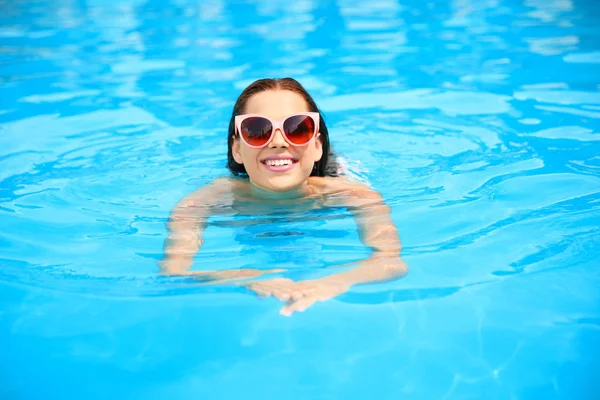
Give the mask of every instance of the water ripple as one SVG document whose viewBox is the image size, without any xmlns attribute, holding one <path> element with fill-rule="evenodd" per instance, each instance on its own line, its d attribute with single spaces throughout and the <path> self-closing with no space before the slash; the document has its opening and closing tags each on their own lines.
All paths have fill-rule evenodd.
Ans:
<svg viewBox="0 0 600 400">
<path fill-rule="evenodd" d="M 240 397 L 239 387 L 257 387 L 256 396 L 288 398 L 291 386 L 304 398 L 484 398 L 493 392 L 500 398 L 575 398 L 588 396 L 597 347 L 600 222 L 600 104 L 598 14 L 592 3 L 563 0 L 403 2 L 388 0 L 331 2 L 152 0 L 65 2 L 0 0 L 0 331 L 11 378 L 0 389 L 0 397 L 40 397 L 35 387 L 46 387 L 45 397 L 109 397 L 114 386 L 89 384 L 95 393 L 81 393 L 91 377 L 124 377 L 125 397 Z M 351 175 L 381 192 L 400 231 L 410 273 L 399 281 L 359 286 L 290 320 L 277 317 L 278 301 L 260 301 L 244 288 L 157 275 L 170 208 L 185 195 L 226 172 L 225 165 L 227 127 L 233 103 L 242 88 L 258 77 L 292 75 L 307 87 L 325 114 L 333 146 Z M 263 219 L 241 214 L 216 216 L 207 224 L 205 243 L 194 268 L 285 268 L 284 276 L 300 280 L 321 276 L 370 254 L 360 242 L 352 216 L 344 209 L 284 215 L 268 208 Z M 57 375 L 74 377 L 62 393 Z M 55 376 L 42 369 L 52 364 Z"/>
</svg>

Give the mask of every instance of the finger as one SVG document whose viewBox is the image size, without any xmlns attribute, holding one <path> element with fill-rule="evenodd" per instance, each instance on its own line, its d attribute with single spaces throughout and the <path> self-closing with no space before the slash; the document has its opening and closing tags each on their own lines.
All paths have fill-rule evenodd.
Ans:
<svg viewBox="0 0 600 400">
<path fill-rule="evenodd" d="M 258 291 L 256 290 L 254 291 L 257 296 L 257 297 L 265 299 L 266 298 L 270 297 L 272 294 L 271 292 L 267 291 Z"/>
<path fill-rule="evenodd" d="M 270 269 L 266 270 L 250 269 L 239 269 L 237 275 L 240 279 L 247 278 L 257 277 L 262 275 L 275 273 L 279 273 L 285 271 L 282 269 Z"/>
<path fill-rule="evenodd" d="M 287 301 L 291 299 L 291 295 L 290 294 L 293 290 L 289 284 L 282 284 L 274 288 L 272 292 L 274 297 L 281 301 Z"/>
<path fill-rule="evenodd" d="M 305 295 L 304 291 L 300 290 L 294 290 L 291 294 L 291 299 L 295 301 L 297 301 L 303 298 Z"/>
<path fill-rule="evenodd" d="M 248 288 L 252 290 L 255 288 L 261 288 L 264 290 L 274 290 L 287 282 L 288 280 L 284 278 L 273 278 L 275 279 L 263 280 L 257 280 L 246 282 L 240 282 L 239 284 Z"/>
<path fill-rule="evenodd" d="M 301 287 L 297 288 L 295 287 L 291 297 L 295 300 L 299 300 L 303 298 L 312 297 L 316 296 L 316 289 L 311 287 Z"/>
<path fill-rule="evenodd" d="M 295 312 L 301 312 L 305 311 L 308 307 L 312 306 L 318 299 L 314 297 L 306 297 L 296 301 L 292 301 L 287 304 L 280 310 L 280 314 L 286 316 L 291 316 Z"/>
<path fill-rule="evenodd" d="M 261 281 L 256 281 L 251 283 L 247 283 L 242 285 L 253 291 L 262 297 L 267 297 L 272 296 L 282 301 L 287 301 L 290 299 L 289 292 L 289 285 L 294 282 L 285 278 L 274 278 L 276 279 Z"/>
<path fill-rule="evenodd" d="M 292 297 L 294 300 L 298 300 L 302 298 L 309 297 L 314 297 L 318 295 L 323 289 L 323 288 L 318 285 L 315 285 L 313 282 L 307 281 L 305 282 L 296 282 L 293 288 L 294 292 L 292 293 Z"/>
<path fill-rule="evenodd" d="M 273 296 L 278 300 L 283 301 L 285 302 L 290 300 L 291 298 L 290 294 L 287 292 L 283 290 L 278 290 L 274 292 L 273 291 Z"/>
<path fill-rule="evenodd" d="M 262 298 L 267 298 L 271 296 L 272 295 L 272 291 L 266 288 L 254 285 L 245 286 L 252 291 L 258 296 Z"/>
<path fill-rule="evenodd" d="M 282 272 L 282 269 L 259 270 L 253 269 L 240 269 L 238 270 L 228 270 L 206 271 L 193 271 L 194 275 L 201 277 L 207 280 L 212 280 L 214 284 L 219 284 L 227 282 L 234 284 L 239 284 L 235 281 L 241 281 L 258 277 L 262 275 Z"/>
</svg>

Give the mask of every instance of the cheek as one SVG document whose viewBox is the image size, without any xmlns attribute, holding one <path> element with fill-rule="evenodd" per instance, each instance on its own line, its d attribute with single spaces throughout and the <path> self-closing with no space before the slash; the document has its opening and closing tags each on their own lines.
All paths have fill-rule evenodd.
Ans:
<svg viewBox="0 0 600 400">
<path fill-rule="evenodd" d="M 320 144 L 312 143 L 311 143 L 307 149 L 306 149 L 304 157 L 308 160 L 306 161 L 314 162 L 318 161 L 321 157 L 321 148 Z"/>
<path fill-rule="evenodd" d="M 246 146 L 244 146 L 240 149 L 241 151 L 242 158 L 244 162 L 244 164 L 246 164 L 253 165 L 258 162 L 260 150 L 250 148 Z"/>
</svg>

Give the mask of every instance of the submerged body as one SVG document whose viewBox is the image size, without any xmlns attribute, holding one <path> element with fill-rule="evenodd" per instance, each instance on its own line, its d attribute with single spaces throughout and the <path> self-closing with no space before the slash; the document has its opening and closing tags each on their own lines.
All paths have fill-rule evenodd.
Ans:
<svg viewBox="0 0 600 400">
<path fill-rule="evenodd" d="M 390 217 L 390 209 L 378 193 L 361 184 L 349 181 L 344 178 L 310 177 L 302 187 L 294 191 L 281 194 L 270 192 L 255 186 L 246 180 L 234 178 L 220 178 L 187 196 L 174 207 L 168 226 L 169 236 L 165 245 L 165 256 L 160 265 L 164 274 L 206 276 L 216 281 L 255 278 L 264 274 L 285 272 L 281 270 L 246 269 L 213 271 L 207 270 L 191 270 L 195 257 L 205 240 L 203 233 L 209 218 L 214 215 L 234 214 L 251 215 L 267 215 L 275 209 L 280 212 L 298 214 L 316 209 L 331 207 L 344 207 L 354 216 L 361 241 L 373 251 L 368 258 L 358 261 L 356 267 L 348 271 L 309 281 L 294 282 L 286 278 L 275 278 L 245 283 L 247 287 L 262 296 L 273 296 L 288 303 L 282 310 L 283 315 L 302 310 L 316 302 L 328 299 L 347 291 L 352 285 L 386 281 L 402 277 L 407 271 L 407 266 L 400 257 L 401 245 L 397 230 Z"/>
<path fill-rule="evenodd" d="M 230 124 L 228 143 L 228 168 L 241 178 L 220 178 L 185 197 L 173 209 L 168 225 L 169 235 L 165 243 L 165 255 L 160 264 L 162 273 L 173 275 L 196 275 L 208 277 L 216 282 L 255 278 L 265 274 L 276 274 L 284 271 L 253 269 L 192 271 L 194 257 L 204 242 L 204 231 L 209 217 L 223 214 L 268 215 L 274 211 L 293 214 L 331 207 L 343 207 L 353 215 L 361 241 L 371 250 L 370 256 L 357 262 L 353 269 L 316 279 L 296 281 L 280 277 L 242 282 L 251 290 L 261 296 L 272 296 L 286 303 L 281 312 L 285 315 L 304 310 L 316 302 L 332 298 L 348 290 L 352 285 L 386 281 L 403 276 L 408 269 L 400 257 L 401 245 L 397 229 L 390 216 L 390 208 L 384 202 L 380 194 L 367 186 L 341 177 L 331 176 L 328 132 L 322 117 L 312 99 L 295 80 L 259 80 L 245 90 L 236 103 Z"/>
</svg>

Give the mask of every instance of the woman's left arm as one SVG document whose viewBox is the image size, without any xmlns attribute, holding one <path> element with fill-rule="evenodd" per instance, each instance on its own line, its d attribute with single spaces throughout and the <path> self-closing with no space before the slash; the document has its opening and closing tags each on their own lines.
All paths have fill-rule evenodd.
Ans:
<svg viewBox="0 0 600 400">
<path fill-rule="evenodd" d="M 283 278 L 277 278 L 272 280 L 252 282 L 249 286 L 253 291 L 262 296 L 273 296 L 288 303 L 281 310 L 282 315 L 289 315 L 297 311 L 303 311 L 316 302 L 333 298 L 345 292 L 354 285 L 390 281 L 404 276 L 408 270 L 406 263 L 400 258 L 401 244 L 397 229 L 391 218 L 391 209 L 383 200 L 382 196 L 377 192 L 363 185 L 340 180 L 336 182 L 335 191 L 340 194 L 336 205 L 347 207 L 354 217 L 356 222 L 360 239 L 367 246 L 373 250 L 368 258 L 356 262 L 356 267 L 344 272 L 337 273 L 317 279 L 296 282 Z"/>
<path fill-rule="evenodd" d="M 357 267 L 351 270 L 326 277 L 333 280 L 340 279 L 351 285 L 366 283 L 381 282 L 399 278 L 405 275 L 408 269 L 406 264 L 400 257 L 402 247 L 397 227 L 392 220 L 390 206 L 385 203 L 380 193 L 360 184 L 344 183 L 345 187 L 343 199 L 344 204 L 354 216 L 360 238 L 363 244 L 371 249 L 372 253 L 367 259 L 360 261 Z"/>
</svg>

